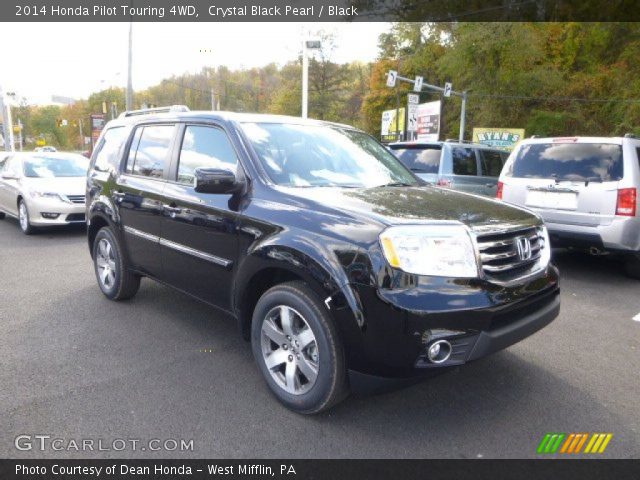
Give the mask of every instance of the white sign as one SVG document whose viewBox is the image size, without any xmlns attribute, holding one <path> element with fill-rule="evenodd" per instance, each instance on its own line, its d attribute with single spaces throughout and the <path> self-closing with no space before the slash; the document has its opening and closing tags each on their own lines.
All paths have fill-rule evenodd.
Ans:
<svg viewBox="0 0 640 480">
<path fill-rule="evenodd" d="M 421 76 L 416 76 L 415 78 L 414 87 L 414 91 L 417 92 L 421 92 L 423 84 L 423 77 Z"/>
<path fill-rule="evenodd" d="M 417 132 L 418 118 L 417 114 L 418 110 L 418 104 L 408 104 L 407 125 L 407 131 L 412 132 Z"/>
<path fill-rule="evenodd" d="M 395 87 L 396 83 L 397 75 L 397 71 L 391 70 L 388 73 L 386 84 L 387 87 Z"/>
<path fill-rule="evenodd" d="M 395 117 L 395 110 L 388 110 L 383 112 L 382 116 L 381 131 L 381 136 L 386 136 L 390 134 L 391 125 L 394 121 Z"/>
<path fill-rule="evenodd" d="M 416 114 L 417 118 L 417 141 L 438 141 L 439 139 L 440 120 L 441 108 L 441 101 L 435 101 L 418 105 Z"/>
<path fill-rule="evenodd" d="M 450 97 L 451 95 L 452 87 L 452 83 L 448 82 L 446 82 L 444 88 L 444 97 Z"/>
<path fill-rule="evenodd" d="M 407 99 L 408 105 L 415 105 L 419 104 L 419 96 L 418 94 L 414 94 L 410 93 L 408 94 L 407 95 Z"/>
</svg>

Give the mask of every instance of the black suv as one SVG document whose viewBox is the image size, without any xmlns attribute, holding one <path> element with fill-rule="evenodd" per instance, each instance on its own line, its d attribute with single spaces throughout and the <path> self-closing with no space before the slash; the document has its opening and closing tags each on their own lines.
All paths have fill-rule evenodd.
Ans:
<svg viewBox="0 0 640 480">
<path fill-rule="evenodd" d="M 122 300 L 134 297 L 143 276 L 163 282 L 233 315 L 244 338 L 250 339 L 255 359 L 270 389 L 285 406 L 302 413 L 315 413 L 330 407 L 348 394 L 350 382 L 383 377 L 415 377 L 466 363 L 513 344 L 550 323 L 559 313 L 558 271 L 550 263 L 550 246 L 546 230 L 538 215 L 496 201 L 425 185 L 370 135 L 344 125 L 287 117 L 216 112 L 189 112 L 186 107 L 128 112 L 106 125 L 92 156 L 87 185 L 88 241 L 99 286 L 108 299 Z"/>
</svg>

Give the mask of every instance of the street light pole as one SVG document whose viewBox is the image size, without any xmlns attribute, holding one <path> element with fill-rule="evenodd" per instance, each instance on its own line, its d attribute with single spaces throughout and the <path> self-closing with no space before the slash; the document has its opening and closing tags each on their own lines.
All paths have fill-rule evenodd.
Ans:
<svg viewBox="0 0 640 480">
<path fill-rule="evenodd" d="M 11 130 L 7 117 L 4 99 L 4 94 L 0 85 L 0 115 L 2 116 L 3 128 L 3 136 L 4 146 L 6 151 L 10 151 L 9 142 L 9 130 Z"/>
<path fill-rule="evenodd" d="M 465 123 L 467 94 L 466 90 L 462 92 L 461 118 L 460 122 L 459 141 L 461 143 L 464 141 Z"/>
<path fill-rule="evenodd" d="M 321 49 L 321 42 L 317 40 L 304 40 L 302 46 L 303 63 L 302 68 L 302 118 L 308 118 L 308 70 L 309 66 L 308 53 L 308 49 Z"/>
<path fill-rule="evenodd" d="M 303 57 L 302 74 L 302 118 L 306 119 L 308 116 L 308 56 L 306 42 L 307 41 L 303 41 L 302 52 Z"/>
<path fill-rule="evenodd" d="M 127 81 L 126 104 L 126 110 L 128 111 L 133 109 L 133 98 L 132 75 L 132 59 L 133 23 L 134 22 L 130 21 L 129 29 L 128 48 L 128 76 Z"/>
</svg>

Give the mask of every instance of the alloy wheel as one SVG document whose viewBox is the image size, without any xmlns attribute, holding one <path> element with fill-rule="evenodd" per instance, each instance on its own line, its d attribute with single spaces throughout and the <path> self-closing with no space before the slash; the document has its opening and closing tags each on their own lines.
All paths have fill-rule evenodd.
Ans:
<svg viewBox="0 0 640 480">
<path fill-rule="evenodd" d="M 116 266 L 114 250 L 110 242 L 107 239 L 103 238 L 99 240 L 96 257 L 96 263 L 98 270 L 98 278 L 103 288 L 110 290 L 115 285 L 116 270 Z"/>
<path fill-rule="evenodd" d="M 29 218 L 27 208 L 24 202 L 25 201 L 21 201 L 19 205 L 19 222 L 21 227 L 23 231 L 27 231 L 29 228 Z"/>
<path fill-rule="evenodd" d="M 318 375 L 319 355 L 315 336 L 309 325 L 302 315 L 291 307 L 284 305 L 279 305 L 270 310 L 263 321 L 261 331 L 261 343 L 263 360 L 273 379 L 280 388 L 293 395 L 300 395 L 309 391 L 315 383 Z"/>
</svg>

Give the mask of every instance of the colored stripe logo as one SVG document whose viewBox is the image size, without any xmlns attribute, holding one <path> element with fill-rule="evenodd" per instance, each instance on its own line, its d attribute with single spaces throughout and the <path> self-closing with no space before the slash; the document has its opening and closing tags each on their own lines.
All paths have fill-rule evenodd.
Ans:
<svg viewBox="0 0 640 480">
<path fill-rule="evenodd" d="M 547 433 L 543 438 L 537 449 L 537 454 L 577 454 L 581 453 L 590 454 L 599 454 L 604 453 L 613 436 L 613 433 Z"/>
</svg>

